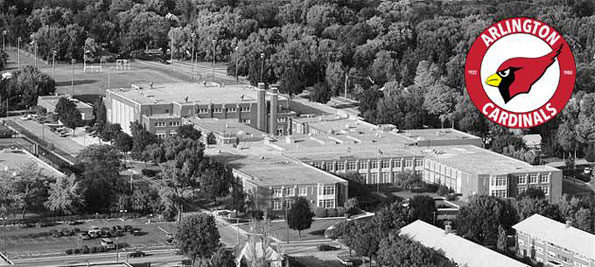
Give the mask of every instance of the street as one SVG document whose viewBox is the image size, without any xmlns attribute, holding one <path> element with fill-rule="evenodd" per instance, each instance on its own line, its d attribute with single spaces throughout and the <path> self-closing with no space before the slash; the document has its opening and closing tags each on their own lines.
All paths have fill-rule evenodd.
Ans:
<svg viewBox="0 0 595 267">
<path fill-rule="evenodd" d="M 65 266 L 77 264 L 92 263 L 112 263 L 116 262 L 116 253 L 101 253 L 97 254 L 88 254 L 50 257 L 32 258 L 19 259 L 13 260 L 16 266 L 29 266 L 33 267 L 52 266 Z M 184 257 L 179 255 L 175 255 L 173 250 L 169 249 L 165 250 L 144 251 L 150 255 L 143 257 L 126 259 L 126 254 L 121 252 L 119 254 L 119 260 L 120 262 L 128 260 L 129 263 L 136 263 L 151 262 L 151 266 L 182 266 L 181 263 Z"/>
</svg>

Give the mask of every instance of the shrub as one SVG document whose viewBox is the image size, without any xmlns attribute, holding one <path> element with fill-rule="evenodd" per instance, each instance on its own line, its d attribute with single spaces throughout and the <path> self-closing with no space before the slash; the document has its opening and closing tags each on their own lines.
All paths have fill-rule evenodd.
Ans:
<svg viewBox="0 0 595 267">
<path fill-rule="evenodd" d="M 249 218 L 254 218 L 258 220 L 262 220 L 264 215 L 264 212 L 260 210 L 250 210 L 245 213 L 247 214 Z"/>
<path fill-rule="evenodd" d="M 102 246 L 100 248 L 99 246 L 97 251 L 98 253 L 107 252 L 107 248 Z"/>
<path fill-rule="evenodd" d="M 337 249 L 336 247 L 325 244 L 322 244 L 317 246 L 318 251 L 332 251 Z"/>
<path fill-rule="evenodd" d="M 345 207 L 339 207 L 338 206 L 337 211 L 338 216 L 345 216 L 345 214 L 347 211 Z"/>
<path fill-rule="evenodd" d="M 322 218 L 327 217 L 327 211 L 326 209 L 321 207 L 317 207 L 315 210 L 315 217 Z"/>
<path fill-rule="evenodd" d="M 81 251 L 83 254 L 87 254 L 90 253 L 90 249 L 89 247 L 85 245 L 81 250 Z"/>
<path fill-rule="evenodd" d="M 435 183 L 431 183 L 433 184 L 426 184 L 426 192 L 434 192 L 438 191 L 439 187 L 439 184 Z"/>
<path fill-rule="evenodd" d="M 337 209 L 333 208 L 332 209 L 328 209 L 327 212 L 327 216 L 330 217 L 336 217 L 338 216 L 338 212 Z"/>
<path fill-rule="evenodd" d="M 447 187 L 444 185 L 440 185 L 437 191 L 436 192 L 439 196 L 443 196 L 447 195 L 449 191 L 448 187 Z"/>
<path fill-rule="evenodd" d="M 66 255 L 72 255 L 74 253 L 73 249 L 67 249 L 65 252 Z"/>
<path fill-rule="evenodd" d="M 446 200 L 451 201 L 457 200 L 456 199 L 456 194 L 452 193 L 450 193 L 446 196 Z"/>
<path fill-rule="evenodd" d="M 81 254 L 81 249 L 77 248 L 73 250 L 73 254 Z"/>
<path fill-rule="evenodd" d="M 90 249 L 90 253 L 97 253 L 98 251 L 98 247 L 91 247 Z"/>
</svg>

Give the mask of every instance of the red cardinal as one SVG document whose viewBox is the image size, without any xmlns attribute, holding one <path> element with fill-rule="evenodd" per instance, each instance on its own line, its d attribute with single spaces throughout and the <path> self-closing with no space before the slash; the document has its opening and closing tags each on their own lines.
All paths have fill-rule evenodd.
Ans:
<svg viewBox="0 0 595 267">
<path fill-rule="evenodd" d="M 523 93 L 528 93 L 535 82 L 540 79 L 548 68 L 554 63 L 556 58 L 560 53 L 563 46 L 561 43 L 559 46 L 555 47 L 553 51 L 541 57 L 535 58 L 523 58 L 521 57 L 508 59 L 499 66 L 496 73 L 487 78 L 486 83 L 491 86 L 498 87 L 505 103 L 509 102 L 513 98 L 517 95 Z"/>
</svg>

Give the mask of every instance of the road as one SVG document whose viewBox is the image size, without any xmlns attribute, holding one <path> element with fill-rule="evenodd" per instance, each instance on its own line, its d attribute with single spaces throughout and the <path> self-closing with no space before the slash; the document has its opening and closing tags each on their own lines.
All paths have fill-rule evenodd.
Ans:
<svg viewBox="0 0 595 267">
<path fill-rule="evenodd" d="M 95 263 L 116 263 L 116 253 L 100 253 L 98 254 L 87 254 L 77 255 L 61 256 L 37 258 L 30 258 L 13 260 L 16 266 L 29 266 L 33 267 L 54 266 L 65 266 L 78 264 Z M 145 257 L 135 258 L 128 258 L 128 263 L 136 263 L 151 262 L 151 266 L 182 266 L 181 262 L 184 258 L 178 255 L 175 255 L 173 250 L 157 250 L 153 251 L 146 251 L 149 255 Z M 126 254 L 119 252 L 119 261 L 121 262 L 126 260 Z"/>
</svg>

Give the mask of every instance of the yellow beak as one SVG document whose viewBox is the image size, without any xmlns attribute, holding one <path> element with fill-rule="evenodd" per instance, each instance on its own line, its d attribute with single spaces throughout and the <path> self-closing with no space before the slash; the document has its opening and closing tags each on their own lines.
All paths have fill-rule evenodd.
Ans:
<svg viewBox="0 0 595 267">
<path fill-rule="evenodd" d="M 502 79 L 499 75 L 495 73 L 488 77 L 485 83 L 491 86 L 498 87 L 502 80 Z"/>
</svg>

